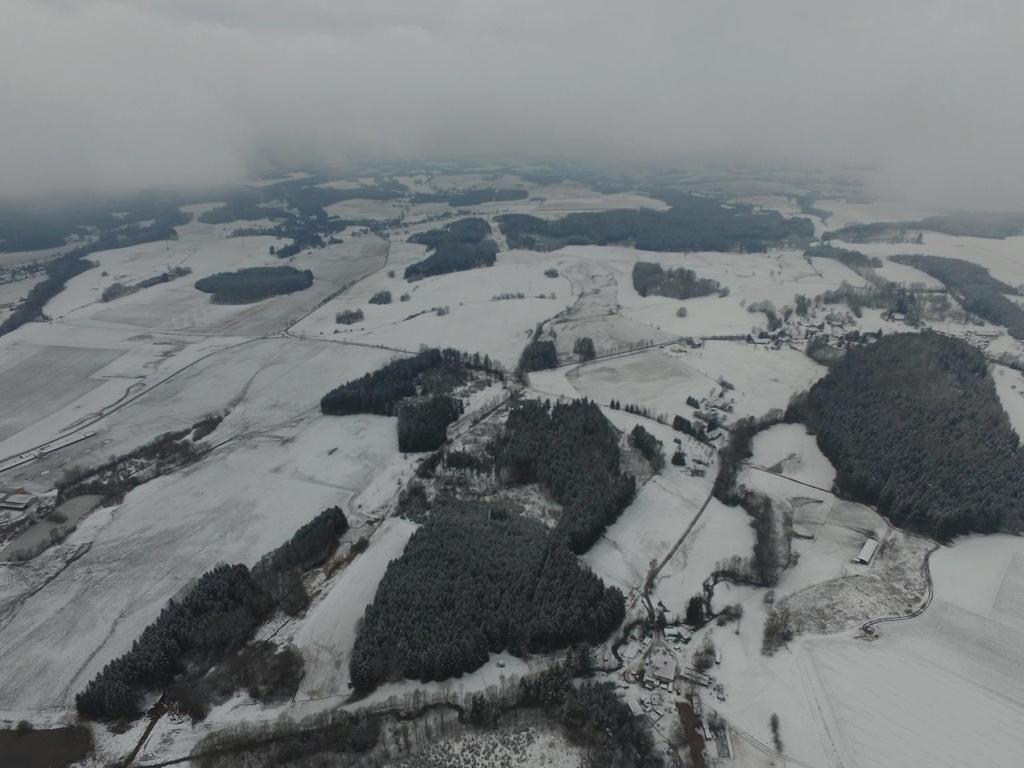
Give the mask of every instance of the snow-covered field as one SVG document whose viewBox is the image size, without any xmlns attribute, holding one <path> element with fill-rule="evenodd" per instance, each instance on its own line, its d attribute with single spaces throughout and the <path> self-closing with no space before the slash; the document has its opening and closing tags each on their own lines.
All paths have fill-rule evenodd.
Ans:
<svg viewBox="0 0 1024 768">
<path fill-rule="evenodd" d="M 881 627 L 881 638 L 871 644 L 846 638 L 808 641 L 811 673 L 818 678 L 826 701 L 821 718 L 834 736 L 843 766 L 910 765 L 959 766 L 973 764 L 1004 768 L 1019 765 L 1024 746 L 1024 664 L 1020 652 L 1024 639 L 1024 539 L 997 536 L 969 538 L 937 553 L 932 560 L 935 600 L 919 619 Z"/>
<path fill-rule="evenodd" d="M 390 561 L 400 556 L 417 525 L 405 520 L 392 518 L 384 523 L 372 541 L 372 551 L 358 556 L 326 589 L 301 621 L 291 641 L 303 653 L 306 670 L 297 697 L 303 699 L 349 694 L 349 661 L 356 636 L 357 623 L 374 597 L 377 587 Z"/>
<path fill-rule="evenodd" d="M 324 508 L 341 503 L 351 515 L 350 502 L 377 468 L 399 460 L 394 422 L 386 417 L 361 417 L 300 419 L 265 429 L 260 437 L 234 446 L 228 445 L 186 470 L 148 482 L 128 494 L 103 525 L 97 520 L 77 531 L 71 543 L 91 543 L 91 549 L 40 590 L 26 597 L 0 627 L 0 653 L 20 661 L 6 670 L 0 696 L 0 710 L 66 708 L 79 688 L 111 659 L 123 653 L 172 596 L 215 564 L 241 562 L 251 565 Z M 51 658 L 61 658 L 61 664 L 46 663 Z"/>
<path fill-rule="evenodd" d="M 991 369 L 1000 400 L 1018 436 L 1024 436 L 1024 373 L 999 365 L 992 365 Z"/>
<path fill-rule="evenodd" d="M 530 374 L 525 397 L 591 397 L 623 434 L 640 424 L 662 441 L 666 460 L 676 448 L 708 462 L 704 478 L 669 464 L 640 487 L 635 501 L 582 559 L 603 579 L 635 597 L 653 567 L 663 563 L 649 596 L 678 616 L 719 560 L 751 554 L 755 535 L 746 512 L 708 498 L 718 464 L 712 451 L 655 420 L 607 408 L 611 399 L 648 408 L 656 415 L 692 414 L 685 399 L 724 396 L 733 408 L 726 420 L 778 410 L 827 372 L 788 344 L 777 351 L 711 336 L 741 336 L 766 327 L 766 315 L 747 311 L 752 302 L 771 301 L 778 309 L 862 278 L 834 260 L 806 259 L 799 250 L 778 249 L 765 253 L 647 253 L 624 247 L 572 246 L 550 253 L 508 250 L 500 233 L 493 235 L 502 248 L 495 266 L 408 282 L 401 275 L 427 250 L 405 238 L 463 216 L 518 212 L 553 218 L 577 211 L 646 207 L 664 211 L 664 202 L 635 193 L 601 194 L 579 184 L 526 184 L 520 177 L 482 174 L 401 177 L 412 190 L 427 192 L 462 187 L 526 187 L 528 199 L 483 204 L 459 213 L 445 204 L 351 199 L 327 210 L 344 218 L 404 219 L 387 238 L 344 232 L 345 242 L 279 261 L 268 249 L 285 242 L 266 236 L 226 237 L 244 222 L 179 226 L 179 239 L 93 254 L 99 266 L 74 278 L 46 307 L 49 323 L 33 323 L 0 340 L 0 461 L 63 436 L 96 432 L 90 438 L 0 474 L 2 482 L 45 491 L 63 471 L 131 450 L 162 432 L 187 427 L 209 412 L 230 412 L 207 442 L 217 448 L 196 464 L 133 489 L 121 504 L 88 514 L 67 542 L 35 559 L 31 580 L 0 578 L 0 717 L 53 721 L 68 714 L 74 694 L 106 662 L 124 651 L 165 602 L 218 562 L 253 563 L 326 506 L 342 504 L 352 526 L 341 551 L 363 534 L 371 546 L 338 570 L 312 578 L 313 603 L 303 617 L 266 626 L 262 634 L 300 649 L 306 669 L 296 700 L 265 708 L 240 695 L 217 707 L 199 727 L 165 716 L 140 755 L 145 762 L 182 755 L 205 733 L 244 720 L 299 718 L 348 701 L 348 662 L 358 623 L 389 561 L 400 555 L 416 524 L 390 516 L 395 495 L 414 470 L 417 457 L 398 454 L 394 419 L 373 416 L 323 417 L 317 403 L 326 391 L 425 344 L 487 353 L 510 369 L 539 324 L 566 361 L 578 336 L 590 336 L 601 353 L 657 342 L 655 349 Z M 875 642 L 854 640 L 851 629 L 867 619 L 910 612 L 927 594 L 921 565 L 930 542 L 895 531 L 871 509 L 833 497 L 834 469 L 802 426 L 781 424 L 758 435 L 739 482 L 769 495 L 795 521 L 794 560 L 775 587 L 774 602 L 789 605 L 803 634 L 771 657 L 761 654 L 766 590 L 720 583 L 713 605 L 742 604 L 740 622 L 705 628 L 723 654 L 713 673 L 725 684 L 725 700 L 705 699 L 735 727 L 734 740 L 750 765 L 759 743 L 771 744 L 769 717 L 778 713 L 786 754 L 817 768 L 920 765 L 1018 765 L 1024 750 L 1024 539 L 971 537 L 932 556 L 935 600 L 918 619 L 881 625 Z M 533 729 L 511 751 L 479 735 L 437 745 L 418 757 L 450 764 L 577 765 L 579 757 L 557 732 Z M 284 263 L 314 271 L 313 287 L 245 306 L 216 306 L 192 284 L 213 272 Z M 1013 285 L 1024 283 L 1023 237 L 997 241 L 925 233 L 925 244 L 871 244 L 850 246 L 879 257 L 917 251 L 970 259 Z M 468 694 L 545 667 L 551 658 L 499 655 L 471 675 L 440 683 L 394 682 L 347 706 L 355 708 L 418 692 Z M 692 270 L 729 288 L 729 294 L 684 301 L 636 294 L 630 274 L 638 259 Z M 826 201 L 832 229 L 850 221 L 915 218 L 932 213 Z M 1016 430 L 1024 435 L 1024 377 L 1010 368 L 995 366 L 996 387 Z M 112 282 L 134 283 L 178 265 L 193 273 L 105 304 L 98 297 Z M 139 728 L 117 735 L 97 729 L 104 756 L 114 762 L 135 744 Z M 937 280 L 887 260 L 878 274 L 901 283 L 937 287 Z M 868 309 L 856 323 L 863 330 L 907 330 Z M 851 562 L 868 535 L 884 542 L 870 567 Z M 794 216 L 799 209 L 783 197 L 747 200 Z M 336 313 L 359 308 L 366 318 L 348 327 L 335 322 Z M 476 409 L 500 395 L 497 384 L 471 401 Z M 392 304 L 369 304 L 371 295 L 390 290 Z M 324 184 L 347 190 L 371 178 Z M 683 337 L 705 338 L 701 347 L 677 341 Z M 1003 338 L 989 349 L 1016 349 Z M 217 204 L 189 206 L 194 214 Z"/>
<path fill-rule="evenodd" d="M 415 351 L 422 345 L 455 347 L 464 350 L 485 352 L 512 370 L 535 325 L 549 319 L 574 301 L 566 281 L 544 277 L 543 272 L 550 265 L 544 254 L 517 251 L 502 253 L 493 267 L 433 277 L 410 283 L 401 277 L 405 267 L 423 258 L 425 249 L 419 245 L 394 243 L 387 267 L 311 314 L 294 329 L 295 333 L 337 340 L 391 346 Z M 349 326 L 336 324 L 335 314 L 342 311 L 361 309 L 366 317 L 363 321 Z M 392 304 L 369 305 L 369 298 L 382 289 L 392 293 Z M 495 300 L 497 295 L 520 292 L 527 298 Z M 408 300 L 401 301 L 402 294 L 408 294 Z M 393 268 L 396 277 L 387 276 Z"/>
</svg>

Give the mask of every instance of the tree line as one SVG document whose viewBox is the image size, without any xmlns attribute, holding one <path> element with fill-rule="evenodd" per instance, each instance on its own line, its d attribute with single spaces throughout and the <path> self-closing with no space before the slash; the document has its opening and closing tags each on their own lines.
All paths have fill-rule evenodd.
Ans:
<svg viewBox="0 0 1024 768">
<path fill-rule="evenodd" d="M 146 627 L 127 652 L 107 664 L 76 696 L 76 708 L 82 716 L 103 720 L 134 717 L 139 713 L 139 700 L 143 692 L 168 686 L 179 673 L 207 668 L 246 645 L 257 627 L 275 610 L 280 609 L 294 615 L 306 607 L 308 601 L 300 573 L 326 561 L 349 526 L 341 508 L 333 507 L 320 513 L 314 520 L 298 529 L 289 541 L 267 555 L 252 570 L 241 564 L 218 566 L 204 574 L 181 599 L 169 601 L 155 621 Z"/>
<path fill-rule="evenodd" d="M 824 233 L 823 239 L 837 239 L 853 243 L 877 241 L 881 239 L 906 240 L 908 231 L 919 231 L 914 240 L 919 243 L 923 242 L 920 231 L 932 231 L 954 236 L 965 236 L 998 239 L 1024 234 L 1024 212 L 981 212 L 965 211 L 952 214 L 927 217 L 917 220 L 850 224 L 839 229 Z"/>
<path fill-rule="evenodd" d="M 1020 295 L 1018 290 L 992 277 L 987 269 L 974 263 L 959 259 L 917 254 L 894 256 L 893 261 L 914 267 L 939 280 L 952 292 L 965 310 L 995 324 L 1006 326 L 1011 336 L 1024 340 L 1024 309 L 1005 295 Z"/>
<path fill-rule="evenodd" d="M 581 642 L 600 643 L 621 622 L 625 610 L 620 590 L 605 587 L 599 578 L 582 566 L 560 537 L 553 535 L 541 524 L 497 505 L 445 499 L 438 501 L 423 526 L 414 533 L 401 556 L 390 563 L 361 622 L 349 667 L 354 688 L 366 691 L 383 682 L 400 677 L 425 681 L 442 680 L 474 670 L 486 662 L 490 654 L 506 650 L 516 655 L 547 651 Z"/>
<path fill-rule="evenodd" d="M 670 191 L 658 194 L 672 207 L 664 212 L 644 208 L 570 214 L 561 219 L 549 220 L 525 214 L 506 214 L 496 218 L 511 248 L 550 251 L 569 245 L 631 245 L 639 249 L 654 251 L 730 251 L 763 252 L 770 246 L 793 242 L 806 242 L 814 236 L 813 223 L 806 218 L 786 218 L 776 211 L 756 211 L 748 205 L 724 205 L 713 198 Z"/>
<path fill-rule="evenodd" d="M 664 466 L 664 456 L 662 450 L 662 442 L 648 432 L 642 425 L 636 424 L 630 435 L 630 442 L 648 461 L 652 466 L 655 471 L 660 471 Z"/>
<path fill-rule="evenodd" d="M 130 295 L 149 287 L 169 282 L 180 277 L 189 275 L 192 271 L 190 267 L 176 266 L 154 277 L 143 279 L 137 283 L 128 285 L 118 282 L 114 282 L 101 293 L 101 301 L 109 302 L 125 296 Z"/>
<path fill-rule="evenodd" d="M 884 266 L 882 260 L 877 257 L 870 257 L 859 251 L 837 247 L 827 242 L 812 246 L 804 251 L 805 258 L 823 258 L 838 261 L 857 273 L 862 274 L 871 269 Z"/>
</svg>

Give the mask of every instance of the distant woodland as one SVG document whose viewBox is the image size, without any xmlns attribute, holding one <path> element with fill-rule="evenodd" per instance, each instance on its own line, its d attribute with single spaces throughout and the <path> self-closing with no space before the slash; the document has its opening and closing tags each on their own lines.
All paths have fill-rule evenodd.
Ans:
<svg viewBox="0 0 1024 768">
<path fill-rule="evenodd" d="M 939 280 L 954 294 L 965 310 L 995 324 L 1006 326 L 1011 335 L 1019 339 L 1024 339 L 1024 310 L 1005 295 L 1020 295 L 1018 290 L 992 277 L 987 269 L 974 263 L 958 259 L 926 255 L 910 254 L 892 257 L 893 261 L 914 267 Z"/>
<path fill-rule="evenodd" d="M 25 299 L 17 305 L 6 319 L 0 325 L 0 335 L 12 332 L 26 323 L 41 317 L 46 303 L 63 290 L 67 282 L 75 276 L 97 265 L 84 258 L 91 250 L 83 248 L 49 261 L 45 265 L 46 277 L 31 288 Z"/>
<path fill-rule="evenodd" d="M 405 280 L 413 281 L 431 276 L 489 266 L 495 263 L 498 249 L 497 244 L 490 238 L 491 226 L 481 218 L 468 218 L 453 222 L 441 228 L 417 234 L 408 239 L 412 242 L 427 245 L 431 251 L 426 258 L 407 267 L 404 273 Z"/>
<path fill-rule="evenodd" d="M 94 266 L 86 257 L 94 252 L 130 246 L 153 241 L 178 239 L 174 227 L 187 223 L 192 216 L 172 206 L 160 205 L 153 208 L 144 207 L 121 218 L 106 218 L 96 213 L 102 222 L 109 225 L 110 229 L 92 237 L 88 244 L 76 247 L 59 256 L 45 262 L 46 277 L 32 288 L 26 297 L 0 325 L 1 336 L 43 316 L 43 310 L 47 302 L 62 291 L 69 280 Z M 6 223 L 15 226 L 15 241 L 3 240 L 1 250 L 7 249 L 10 242 L 19 242 L 41 248 L 40 242 L 49 242 L 44 235 L 35 229 L 36 224 L 50 220 L 46 215 L 39 219 L 29 216 L 22 222 L 4 221 L 0 210 L 0 234 Z M 137 215 L 145 218 L 136 221 Z M 21 231 L 22 225 L 29 228 Z M 17 240 L 22 236 L 28 239 Z"/>
<path fill-rule="evenodd" d="M 45 207 L 36 205 L 26 206 L 18 204 L 0 205 L 0 251 L 28 251 L 60 247 L 77 241 L 93 250 L 102 250 L 158 240 L 176 238 L 173 227 L 187 223 L 192 216 L 181 211 L 173 201 L 148 195 L 137 195 L 127 199 L 111 199 Z"/>
<path fill-rule="evenodd" d="M 852 224 L 824 234 L 823 239 L 837 239 L 853 243 L 891 240 L 902 241 L 909 239 L 907 231 L 932 231 L 954 236 L 965 236 L 998 239 L 1024 234 L 1024 212 L 960 212 L 955 214 L 927 217 L 919 220 Z"/>
<path fill-rule="evenodd" d="M 211 294 L 213 303 L 233 304 L 250 303 L 270 297 L 294 292 L 305 289 L 312 285 L 313 275 L 310 270 L 301 271 L 289 266 L 277 266 L 273 267 L 253 267 L 240 269 L 234 272 L 221 272 L 199 279 L 194 286 L 199 290 Z"/>
<path fill-rule="evenodd" d="M 837 468 L 837 486 L 849 497 L 875 505 L 896 523 L 943 540 L 970 532 L 1020 531 L 1024 520 L 1024 459 L 1018 439 L 1001 404 L 983 354 L 963 341 L 931 332 L 888 336 L 873 345 L 852 348 L 809 392 L 805 401 L 792 405 L 787 418 L 804 420 L 817 435 L 818 446 Z"/>
<path fill-rule="evenodd" d="M 636 491 L 635 478 L 622 471 L 618 434 L 595 403 L 584 400 L 554 404 L 525 399 L 509 413 L 504 433 L 492 449 L 495 456 L 495 465 L 502 480 L 512 483 L 539 483 L 552 498 L 564 507 L 555 529 L 556 534 L 566 537 L 569 547 L 578 554 L 585 552 L 631 501 Z"/>
<path fill-rule="evenodd" d="M 575 558 L 559 537 L 552 536 L 542 524 L 503 509 L 485 504 L 449 500 L 433 511 L 421 528 L 414 533 L 401 557 L 391 562 L 361 623 L 349 668 L 355 689 L 366 690 L 398 677 L 428 681 L 457 677 L 486 663 L 489 654 L 506 650 L 516 655 L 547 651 L 581 642 L 600 643 L 621 622 L 624 613 L 623 596 L 617 589 L 607 587 Z"/>
<path fill-rule="evenodd" d="M 682 268 L 670 268 L 666 270 L 658 263 L 639 261 L 633 265 L 632 280 L 635 290 L 642 296 L 655 295 L 684 300 L 714 294 L 720 290 L 720 284 L 715 280 L 699 278 L 693 270 Z"/>
<path fill-rule="evenodd" d="M 490 202 L 497 202 L 523 200 L 528 197 L 528 190 L 520 188 L 505 188 L 501 189 L 489 188 L 455 190 L 433 193 L 417 193 L 412 196 L 412 202 L 416 204 L 431 203 L 446 203 L 452 207 L 462 207 L 479 205 Z"/>
<path fill-rule="evenodd" d="M 772 245 L 793 242 L 805 242 L 814 236 L 812 221 L 804 218 L 787 218 L 775 211 L 756 211 L 744 205 L 724 206 L 714 198 L 671 192 L 660 195 L 672 206 L 669 210 L 634 209 L 587 213 L 574 213 L 558 220 L 548 220 L 524 214 L 508 214 L 496 218 L 511 247 L 547 251 L 570 245 L 631 245 L 643 250 L 658 251 L 735 251 L 762 252 Z"/>
<path fill-rule="evenodd" d="M 882 260 L 876 257 L 870 257 L 859 251 L 837 247 L 827 243 L 809 247 L 804 254 L 806 258 L 823 258 L 838 261 L 859 274 L 867 269 L 881 267 L 883 264 Z"/>
</svg>

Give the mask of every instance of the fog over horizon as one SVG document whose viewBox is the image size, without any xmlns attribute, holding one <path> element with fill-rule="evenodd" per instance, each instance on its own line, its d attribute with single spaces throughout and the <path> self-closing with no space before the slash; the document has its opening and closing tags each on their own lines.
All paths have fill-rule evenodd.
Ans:
<svg viewBox="0 0 1024 768">
<path fill-rule="evenodd" d="M 927 0 L 842 2 L 641 0 L 634 3 L 574 0 L 293 0 L 287 3 L 261 0 L 7 0 L 0 35 L 0 93 L 5 115 L 0 124 L 0 197 L 98 193 L 237 182 L 265 163 L 344 163 L 367 158 L 406 160 L 517 154 L 603 164 L 674 165 L 709 159 L 801 166 L 872 165 L 878 192 L 924 205 L 1024 210 L 1024 45 L 1024 3 L 1004 1 L 958 2 Z"/>
</svg>

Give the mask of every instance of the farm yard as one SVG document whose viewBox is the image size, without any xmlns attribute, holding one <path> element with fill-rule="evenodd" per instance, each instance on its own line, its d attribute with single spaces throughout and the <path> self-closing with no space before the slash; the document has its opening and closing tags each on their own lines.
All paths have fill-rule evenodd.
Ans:
<svg viewBox="0 0 1024 768">
<path fill-rule="evenodd" d="M 883 260 L 868 277 L 835 259 L 807 255 L 790 241 L 755 251 L 643 251 L 618 242 L 533 250 L 509 247 L 500 216 L 522 213 L 555 223 L 570 213 L 672 210 L 648 189 L 601 191 L 573 181 L 537 183 L 510 172 L 387 176 L 386 196 L 344 199 L 324 205 L 322 246 L 298 247 L 287 201 L 264 200 L 269 217 L 204 224 L 220 202 L 185 206 L 192 220 L 175 228 L 178 238 L 104 250 L 45 305 L 44 317 L 0 338 L 0 490 L 42 498 L 86 470 L 212 418 L 210 432 L 184 439 L 196 455 L 178 466 L 137 468 L 126 491 L 63 499 L 68 528 L 47 548 L 53 520 L 0 536 L 43 549 L 26 563 L 0 562 L 0 719 L 53 727 L 73 720 L 76 694 L 108 663 L 125 653 L 170 600 L 185 601 L 205 571 L 235 562 L 251 569 L 328 507 L 339 506 L 348 525 L 327 557 L 299 575 L 309 603 L 294 615 L 276 607 L 247 641 L 295 651 L 302 671 L 288 695 L 265 701 L 240 686 L 194 720 L 172 708 L 120 729 L 89 721 L 95 749 L 87 768 L 120 761 L 134 749 L 142 766 L 185 757 L 205 738 L 247 723 L 263 727 L 341 712 L 394 712 L 424 700 L 459 708 L 457 733 L 435 734 L 422 714 L 384 730 L 377 748 L 395 765 L 585 765 L 589 753 L 572 729 L 532 702 L 528 722 L 485 730 L 465 726 L 474 705 L 559 669 L 567 649 L 553 642 L 528 648 L 490 641 L 473 671 L 425 682 L 392 674 L 371 690 L 354 692 L 353 650 L 383 578 L 417 531 L 454 495 L 542 519 L 547 537 L 574 508 L 541 479 L 511 482 L 520 465 L 496 467 L 496 443 L 520 401 L 593 401 L 637 490 L 570 562 L 620 592 L 620 626 L 594 643 L 597 675 L 662 756 L 676 751 L 679 703 L 696 711 L 709 764 L 746 766 L 1015 765 L 1024 747 L 1016 724 L 1024 719 L 1024 546 L 1011 535 L 971 536 L 941 543 L 895 527 L 873 507 L 837 494 L 838 471 L 804 423 L 775 423 L 757 432 L 735 467 L 735 486 L 769 501 L 774 529 L 784 532 L 785 559 L 771 584 L 748 577 L 765 532 L 756 515 L 716 486 L 739 420 L 783 411 L 831 370 L 808 354 L 807 341 L 819 330 L 838 355 L 860 343 L 860 333 L 914 331 L 888 309 L 814 301 L 828 291 L 869 290 L 877 278 L 916 290 L 941 291 L 941 282 L 889 256 L 919 252 L 972 260 L 1013 286 L 1024 283 L 1013 249 L 1021 239 L 987 240 L 925 232 L 924 243 L 837 243 Z M 402 406 L 393 402 L 328 416 L 320 398 L 338 386 L 409 363 L 423 349 L 448 347 L 478 358 L 414 375 L 412 402 L 445 396 L 457 400 L 440 453 L 399 451 Z M 487 222 L 498 251 L 494 264 L 407 280 L 404 270 L 428 256 L 428 247 L 408 240 L 471 215 Z M 992 324 L 967 326 L 949 317 L 931 323 L 1007 364 L 990 365 L 999 399 L 1018 435 L 1024 430 L 1024 378 L 1011 365 L 1020 345 Z M 313 274 L 308 288 L 242 305 L 213 303 L 194 283 L 217 273 L 282 265 Z M 684 300 L 638 293 L 631 276 L 639 261 L 686 269 L 729 290 Z M 378 175 L 310 180 L 321 195 L 377 187 Z M 836 202 L 828 230 L 878 214 L 877 206 Z M 104 302 L 101 295 L 114 283 L 133 285 L 186 266 L 189 273 Z M 530 342 L 550 343 L 555 362 L 538 370 L 516 370 Z M 785 196 L 749 195 L 738 200 L 797 219 L 801 210 Z M 765 629 L 783 613 L 790 635 L 766 652 Z M 307 177 L 291 177 L 251 187 L 266 191 Z M 151 689 L 141 699 L 150 708 L 164 691 Z M 581 352 L 580 339 L 591 340 L 594 360 Z M 806 315 L 796 314 L 797 295 L 807 297 Z M 409 731 L 424 741 L 408 750 Z"/>
</svg>

